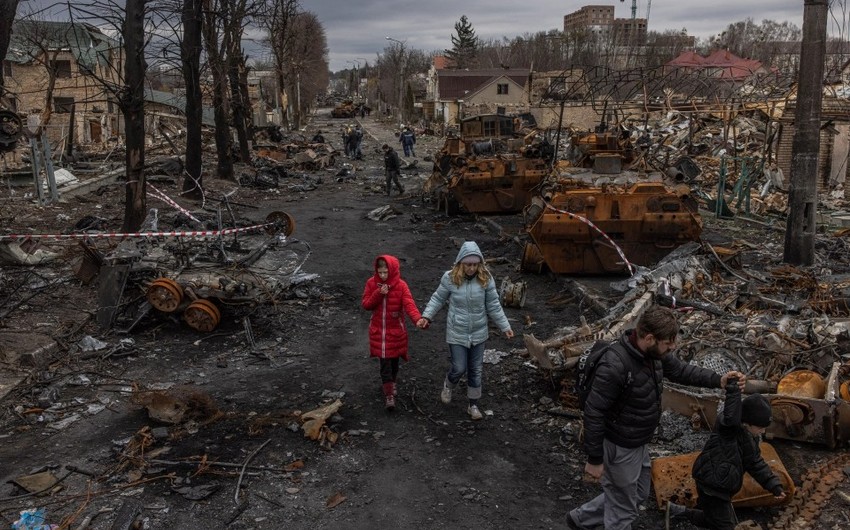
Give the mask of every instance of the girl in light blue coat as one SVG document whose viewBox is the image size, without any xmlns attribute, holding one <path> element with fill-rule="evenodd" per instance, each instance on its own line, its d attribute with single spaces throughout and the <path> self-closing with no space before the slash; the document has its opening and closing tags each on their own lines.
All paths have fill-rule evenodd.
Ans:
<svg viewBox="0 0 850 530">
<path fill-rule="evenodd" d="M 488 318 L 510 339 L 514 334 L 501 306 L 493 277 L 484 263 L 483 255 L 476 242 L 466 241 L 461 247 L 452 269 L 444 273 L 438 287 L 431 297 L 416 326 L 422 329 L 427 328 L 434 317 L 444 306 L 448 305 L 446 331 L 446 339 L 449 347 L 451 366 L 446 376 L 441 394 L 441 401 L 447 405 L 451 400 L 452 391 L 462 376 L 467 373 L 468 413 L 473 420 L 479 420 L 483 417 L 478 407 L 478 401 L 481 396 L 484 344 L 489 335 Z"/>
</svg>

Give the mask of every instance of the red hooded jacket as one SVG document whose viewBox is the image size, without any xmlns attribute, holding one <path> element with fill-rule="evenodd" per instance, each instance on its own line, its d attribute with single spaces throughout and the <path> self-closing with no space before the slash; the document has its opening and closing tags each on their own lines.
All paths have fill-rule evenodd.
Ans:
<svg viewBox="0 0 850 530">
<path fill-rule="evenodd" d="M 364 309 L 373 311 L 369 328 L 370 355 L 374 357 L 389 358 L 399 357 L 408 360 L 408 336 L 404 318 L 405 312 L 414 323 L 422 318 L 407 284 L 400 276 L 400 264 L 396 257 L 389 255 L 381 255 L 376 258 L 374 266 L 375 273 L 366 283 L 361 304 Z M 379 258 L 387 261 L 388 277 L 385 283 L 390 286 L 386 296 L 379 291 L 382 281 L 377 274 L 377 265 Z"/>
</svg>

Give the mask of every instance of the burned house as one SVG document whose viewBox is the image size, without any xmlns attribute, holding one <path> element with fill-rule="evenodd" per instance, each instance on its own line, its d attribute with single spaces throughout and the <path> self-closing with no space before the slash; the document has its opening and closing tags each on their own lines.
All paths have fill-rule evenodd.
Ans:
<svg viewBox="0 0 850 530">
<path fill-rule="evenodd" d="M 59 143 L 68 136 L 73 117 L 73 141 L 83 144 L 100 144 L 118 132 L 120 112 L 113 95 L 106 89 L 107 85 L 117 85 L 124 66 L 119 43 L 94 26 L 85 23 L 20 20 L 14 23 L 10 44 L 3 66 L 11 109 L 25 117 L 30 129 L 45 123 L 47 136 L 53 145 Z"/>
<path fill-rule="evenodd" d="M 528 110 L 528 80 L 530 71 L 526 69 L 499 69 L 455 70 L 440 68 L 441 64 L 436 60 L 429 73 L 428 84 L 427 103 L 423 104 L 424 118 L 446 124 L 453 124 L 465 116 L 490 113 L 514 114 Z"/>
</svg>

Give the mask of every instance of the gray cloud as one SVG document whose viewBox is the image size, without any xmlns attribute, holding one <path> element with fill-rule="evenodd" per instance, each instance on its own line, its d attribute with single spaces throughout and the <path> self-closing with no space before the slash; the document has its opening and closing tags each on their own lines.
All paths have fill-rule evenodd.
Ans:
<svg viewBox="0 0 850 530">
<path fill-rule="evenodd" d="M 426 51 L 442 50 L 451 46 L 450 38 L 454 31 L 454 25 L 465 13 L 481 39 L 498 39 L 562 28 L 564 15 L 590 4 L 614 5 L 617 17 L 629 18 L 631 1 L 603 0 L 534 0 L 523 2 L 512 0 L 467 0 L 462 3 L 455 0 L 387 0 L 357 1 L 342 5 L 338 0 L 302 0 L 302 7 L 317 14 L 325 28 L 330 48 L 330 68 L 335 71 L 350 67 L 346 61 L 367 58 L 370 62 L 390 44 L 384 36 L 405 40 L 408 46 Z M 687 28 L 689 34 L 704 37 L 720 33 L 731 23 L 749 18 L 759 22 L 764 19 L 787 21 L 802 27 L 803 5 L 802 0 L 714 0 L 710 2 L 697 2 L 693 0 L 656 0 L 652 3 L 649 21 L 650 30 L 680 29 Z M 646 15 L 646 0 L 638 0 L 638 17 Z"/>
<path fill-rule="evenodd" d="M 500 39 L 562 28 L 564 15 L 590 4 L 614 5 L 617 17 L 626 18 L 630 16 L 631 0 L 528 0 L 524 2 L 515 0 L 357 0 L 301 0 L 302 9 L 315 13 L 324 26 L 329 46 L 331 70 L 336 71 L 352 66 L 346 61 L 373 62 L 391 43 L 384 38 L 389 36 L 406 42 L 407 46 L 429 52 L 450 48 L 455 24 L 465 13 L 479 36 L 484 39 Z M 657 31 L 686 28 L 691 36 L 706 37 L 720 33 L 731 23 L 749 18 L 759 22 L 765 19 L 790 22 L 802 27 L 803 0 L 656 0 L 652 3 L 648 29 Z M 831 27 L 848 18 L 840 12 L 850 0 L 832 0 Z M 20 13 L 33 6 L 55 4 L 58 0 L 27 0 L 21 2 Z M 645 17 L 648 0 L 638 0 L 638 17 Z M 249 45 L 249 53 L 256 58 L 264 58 L 263 52 Z M 120 6 L 124 0 L 113 0 Z"/>
</svg>

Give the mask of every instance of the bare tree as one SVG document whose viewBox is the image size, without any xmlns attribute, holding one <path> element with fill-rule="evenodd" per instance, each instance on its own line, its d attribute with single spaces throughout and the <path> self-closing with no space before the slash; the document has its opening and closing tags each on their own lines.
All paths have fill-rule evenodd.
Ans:
<svg viewBox="0 0 850 530">
<path fill-rule="evenodd" d="M 227 96 L 227 74 L 225 60 L 225 51 L 229 44 L 226 40 L 228 34 L 221 29 L 223 18 L 218 15 L 227 8 L 227 4 L 216 0 L 204 0 L 204 17 L 203 34 L 208 60 L 208 64 L 213 80 L 213 102 L 215 121 L 215 139 L 217 154 L 217 174 L 219 178 L 234 180 L 234 172 L 232 156 L 232 143 L 229 131 L 229 104 Z"/>
<path fill-rule="evenodd" d="M 64 61 L 61 67 L 57 58 L 65 45 L 62 39 L 67 36 L 64 35 L 57 37 L 57 24 L 33 19 L 19 20 L 14 24 L 16 40 L 25 47 L 30 63 L 40 65 L 44 71 L 43 100 L 38 126 L 33 136 L 40 138 L 51 119 L 54 107 L 53 96 L 60 67 L 63 71 L 62 75 L 71 75 L 69 61 Z"/>
<path fill-rule="evenodd" d="M 224 34 L 224 50 L 229 88 L 232 117 L 232 124 L 237 134 L 241 162 L 250 162 L 249 141 L 249 130 L 252 119 L 251 107 L 247 89 L 247 58 L 243 52 L 241 45 L 245 27 L 252 19 L 261 7 L 260 3 L 253 0 L 219 0 L 224 7 L 219 14 L 222 19 L 222 30 Z"/>
<path fill-rule="evenodd" d="M 16 15 L 19 0 L 0 0 L 0 60 L 5 59 L 8 49 L 10 41 L 12 25 Z M 0 70 L 0 97 L 5 97 L 5 82 L 3 72 Z"/>
<path fill-rule="evenodd" d="M 202 94 L 200 84 L 200 61 L 202 49 L 202 33 L 203 25 L 202 0 L 183 0 L 182 12 L 183 36 L 181 43 L 181 54 L 183 75 L 186 87 L 186 139 L 185 168 L 186 173 L 183 183 L 184 194 L 197 198 L 202 197 L 202 137 L 201 132 L 203 111 L 202 106 Z"/>
<path fill-rule="evenodd" d="M 144 49 L 145 45 L 145 10 L 146 0 L 126 0 L 125 16 L 122 30 L 125 54 L 125 85 L 119 94 L 119 103 L 125 119 L 126 158 L 126 175 L 127 181 L 123 230 L 127 232 L 137 231 L 144 220 L 146 213 L 146 179 L 144 171 L 145 157 L 144 88 L 146 65 Z"/>
<path fill-rule="evenodd" d="M 287 108 L 287 120 L 291 128 L 299 128 L 304 113 L 319 90 L 327 86 L 328 76 L 327 43 L 324 30 L 314 13 L 302 12 L 297 0 L 269 0 L 261 22 L 267 33 L 267 37 L 274 59 L 278 83 L 282 91 L 283 101 L 281 106 Z"/>
</svg>

